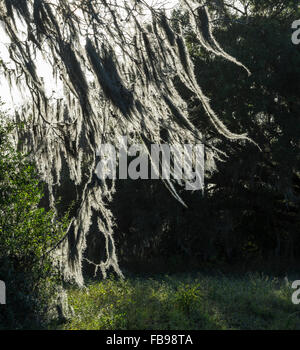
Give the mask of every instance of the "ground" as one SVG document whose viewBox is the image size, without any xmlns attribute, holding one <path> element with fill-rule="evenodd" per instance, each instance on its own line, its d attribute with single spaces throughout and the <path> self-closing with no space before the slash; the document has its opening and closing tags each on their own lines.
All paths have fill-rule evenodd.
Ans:
<svg viewBox="0 0 300 350">
<path fill-rule="evenodd" d="M 242 276 L 230 276 L 218 273 L 208 275 L 199 273 L 179 274 L 150 277 L 131 276 L 122 281 L 112 277 L 104 281 L 89 283 L 86 288 L 81 290 L 74 288 L 69 289 L 68 298 L 74 312 L 72 319 L 68 322 L 55 328 L 70 330 L 201 330 L 256 330 L 260 329 L 269 330 L 284 329 L 300 330 L 300 305 L 293 304 L 292 299 L 293 290 L 291 284 L 282 278 L 270 277 L 261 273 L 249 273 Z"/>
</svg>

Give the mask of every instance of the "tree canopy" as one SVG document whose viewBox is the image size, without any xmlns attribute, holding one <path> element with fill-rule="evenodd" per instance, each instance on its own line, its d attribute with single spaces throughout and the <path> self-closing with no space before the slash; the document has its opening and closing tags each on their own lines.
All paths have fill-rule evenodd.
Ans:
<svg viewBox="0 0 300 350">
<path fill-rule="evenodd" d="M 6 0 L 1 2 L 0 17 L 10 42 L 7 48 L 11 60 L 9 64 L 3 60 L 1 64 L 3 73 L 12 86 L 16 85 L 23 91 L 27 90 L 32 100 L 16 113 L 16 120 L 23 122 L 26 128 L 18 132 L 20 148 L 32 154 L 43 180 L 48 184 L 49 206 L 54 208 L 57 189 L 65 176 L 69 176 L 76 191 L 77 206 L 74 211 L 75 220 L 61 249 L 61 258 L 65 263 L 65 275 L 76 279 L 78 283 L 83 283 L 82 272 L 83 251 L 86 247 L 86 238 L 94 211 L 96 212 L 99 232 L 104 235 L 106 253 L 103 261 L 95 265 L 96 271 L 100 268 L 104 276 L 111 267 L 121 276 L 113 235 L 115 220 L 108 206 L 115 192 L 115 181 L 100 182 L 95 175 L 97 160 L 97 149 L 100 144 L 109 143 L 119 147 L 118 140 L 126 134 L 130 144 L 137 140 L 142 141 L 147 152 L 150 143 L 191 144 L 202 142 L 206 148 L 206 171 L 212 171 L 215 167 L 215 160 L 226 158 L 226 152 L 218 147 L 215 139 L 211 140 L 205 138 L 201 129 L 201 120 L 207 118 L 211 129 L 231 141 L 250 140 L 244 132 L 240 134 L 231 132 L 211 106 L 199 83 L 188 47 L 185 30 L 178 21 L 176 31 L 165 11 L 148 5 L 145 1 L 102 0 L 98 1 L 68 0 Z M 241 76 L 246 80 L 250 72 L 241 62 L 223 50 L 214 37 L 210 10 L 205 1 L 184 0 L 180 3 L 188 15 L 189 29 L 200 46 L 214 57 L 219 57 L 239 67 Z M 37 73 L 38 57 L 43 58 L 52 68 L 53 78 L 64 92 L 58 97 L 47 95 L 44 82 Z M 196 117 L 190 118 L 187 102 L 182 96 L 178 88 L 178 80 L 183 89 L 191 94 L 192 98 L 201 104 L 203 110 Z M 164 180 L 165 185 L 177 200 L 184 204 L 172 181 Z M 214 10 L 220 11 L 224 10 L 224 1 L 214 1 Z"/>
</svg>

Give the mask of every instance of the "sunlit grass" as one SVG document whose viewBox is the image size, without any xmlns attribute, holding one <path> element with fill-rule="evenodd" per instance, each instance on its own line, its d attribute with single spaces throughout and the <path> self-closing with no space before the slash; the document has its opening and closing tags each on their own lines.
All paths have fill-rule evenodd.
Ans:
<svg viewBox="0 0 300 350">
<path fill-rule="evenodd" d="M 74 317 L 62 327 L 68 330 L 92 329 L 101 330 L 180 330 L 265 329 L 300 329 L 300 305 L 294 305 L 291 300 L 293 290 L 282 281 L 260 275 L 249 275 L 238 278 L 222 276 L 185 275 L 167 276 L 152 278 L 132 278 L 121 280 L 111 278 L 107 280 L 90 284 L 87 289 L 82 290 L 76 289 L 69 290 L 69 302 L 74 311 Z"/>
</svg>

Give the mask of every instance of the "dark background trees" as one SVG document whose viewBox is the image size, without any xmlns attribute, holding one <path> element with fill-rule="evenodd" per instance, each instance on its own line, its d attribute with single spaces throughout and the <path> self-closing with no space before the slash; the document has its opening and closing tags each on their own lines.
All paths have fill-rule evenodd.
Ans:
<svg viewBox="0 0 300 350">
<path fill-rule="evenodd" d="M 112 208 L 117 218 L 117 245 L 120 249 L 121 264 L 142 270 L 161 269 L 163 265 L 167 270 L 190 267 L 211 266 L 221 266 L 227 263 L 253 268 L 263 266 L 277 268 L 283 272 L 294 265 L 300 256 L 300 227 L 299 204 L 300 195 L 299 146 L 300 125 L 299 121 L 300 99 L 300 50 L 291 41 L 291 23 L 300 15 L 295 2 L 251 1 L 244 14 L 227 11 L 214 19 L 214 34 L 225 50 L 249 67 L 252 74 L 249 78 L 240 68 L 208 53 L 199 44 L 195 36 L 189 32 L 188 17 L 179 11 L 172 14 L 174 27 L 180 21 L 184 28 L 194 62 L 197 79 L 217 112 L 230 130 L 239 133 L 246 131 L 262 150 L 247 141 L 243 144 L 229 141 L 211 130 L 201 104 L 191 93 L 178 84 L 178 90 L 188 102 L 191 120 L 199 129 L 204 130 L 205 137 L 215 141 L 220 149 L 225 150 L 229 157 L 227 162 L 217 162 L 218 171 L 207 175 L 204 197 L 197 193 L 179 192 L 190 206 L 186 209 L 169 196 L 160 183 L 145 181 L 120 183 Z"/>
</svg>

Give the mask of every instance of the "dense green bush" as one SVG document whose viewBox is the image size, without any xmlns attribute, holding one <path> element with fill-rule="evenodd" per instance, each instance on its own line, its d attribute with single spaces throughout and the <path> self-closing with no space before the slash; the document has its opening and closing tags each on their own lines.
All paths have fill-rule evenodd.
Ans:
<svg viewBox="0 0 300 350">
<path fill-rule="evenodd" d="M 11 124 L 2 122 L 0 126 L 0 280 L 6 282 L 7 304 L 1 308 L 0 321 L 0 328 L 11 328 L 15 329 L 37 327 L 41 327 L 46 316 L 59 279 L 58 269 L 54 267 L 49 251 L 56 245 L 63 236 L 67 223 L 67 216 L 61 221 L 57 220 L 54 211 L 46 211 L 39 205 L 43 195 L 43 188 L 38 178 L 35 168 L 26 155 L 19 153 L 14 146 L 12 135 L 15 127 Z"/>
</svg>

